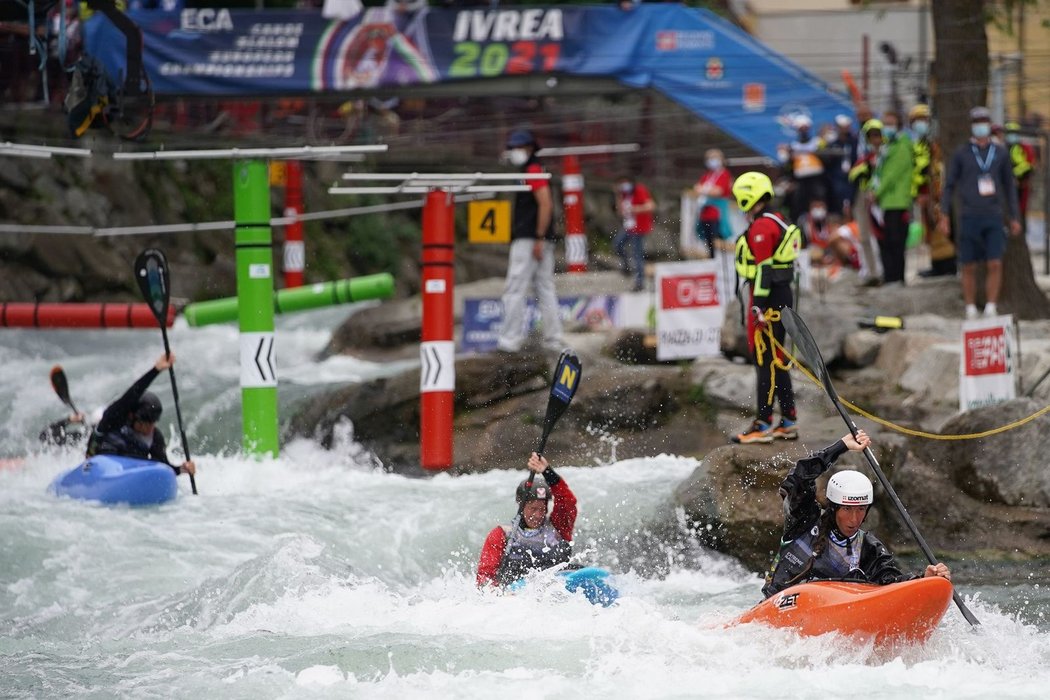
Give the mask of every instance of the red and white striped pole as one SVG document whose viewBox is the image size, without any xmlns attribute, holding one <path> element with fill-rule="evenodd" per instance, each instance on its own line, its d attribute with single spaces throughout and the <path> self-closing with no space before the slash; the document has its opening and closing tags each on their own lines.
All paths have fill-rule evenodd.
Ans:
<svg viewBox="0 0 1050 700">
<path fill-rule="evenodd" d="M 283 250 L 284 284 L 285 288 L 293 288 L 302 286 L 304 282 L 305 248 L 303 237 L 303 223 L 297 218 L 304 212 L 302 189 L 302 179 L 301 164 L 295 160 L 288 160 L 286 166 L 285 201 L 284 216 L 296 219 L 285 226 L 285 240 Z"/>
<path fill-rule="evenodd" d="M 563 156 L 563 175 L 562 179 L 563 199 L 563 208 L 565 217 L 566 247 L 566 259 L 568 272 L 578 273 L 587 271 L 587 245 L 584 224 L 583 197 L 584 182 L 577 156 L 571 154 Z"/>
<path fill-rule="evenodd" d="M 422 287 L 423 292 L 420 399 L 420 444 L 421 466 L 431 471 L 451 468 L 453 460 L 453 429 L 455 374 L 453 329 L 454 257 L 454 202 L 451 194 L 444 190 L 432 190 L 427 194 L 423 212 L 422 253 Z"/>
</svg>

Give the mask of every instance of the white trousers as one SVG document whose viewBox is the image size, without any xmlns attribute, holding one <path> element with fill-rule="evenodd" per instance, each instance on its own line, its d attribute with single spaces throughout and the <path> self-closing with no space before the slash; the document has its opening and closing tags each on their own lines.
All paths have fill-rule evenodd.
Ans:
<svg viewBox="0 0 1050 700">
<path fill-rule="evenodd" d="M 544 242 L 542 260 L 536 260 L 533 256 L 535 239 L 518 239 L 511 242 L 508 269 L 503 297 L 503 319 L 498 342 L 498 348 L 516 353 L 523 347 L 527 330 L 525 326 L 526 296 L 532 287 L 537 298 L 541 317 L 544 347 L 553 350 L 562 349 L 562 327 L 558 306 L 557 294 L 554 283 L 554 242 Z"/>
</svg>

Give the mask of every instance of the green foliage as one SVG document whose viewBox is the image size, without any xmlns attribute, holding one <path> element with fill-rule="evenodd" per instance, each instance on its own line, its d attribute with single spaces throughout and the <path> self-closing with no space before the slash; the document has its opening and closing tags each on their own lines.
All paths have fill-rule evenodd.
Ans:
<svg viewBox="0 0 1050 700">
<path fill-rule="evenodd" d="M 714 423 L 717 418 L 717 409 L 710 397 L 707 396 L 704 384 L 691 384 L 682 397 L 684 403 L 697 409 L 703 419 L 707 422 Z"/>
<path fill-rule="evenodd" d="M 349 260 L 357 274 L 370 274 L 385 272 L 397 275 L 402 257 L 417 252 L 420 243 L 421 231 L 420 215 L 417 211 L 408 215 L 404 212 L 357 216 L 331 224 L 328 228 L 329 233 L 337 233 L 341 241 L 337 246 L 345 259 Z M 346 204 L 351 207 L 373 205 L 383 203 L 382 197 L 354 197 Z"/>
</svg>

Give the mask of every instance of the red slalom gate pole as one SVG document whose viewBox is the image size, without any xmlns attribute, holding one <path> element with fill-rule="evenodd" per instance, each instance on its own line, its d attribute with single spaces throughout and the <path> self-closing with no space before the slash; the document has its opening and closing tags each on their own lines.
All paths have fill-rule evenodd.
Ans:
<svg viewBox="0 0 1050 700">
<path fill-rule="evenodd" d="M 302 286 L 304 282 L 305 246 L 303 239 L 303 223 L 297 219 L 285 226 L 285 239 L 283 250 L 284 284 L 285 288 L 293 288 Z M 285 202 L 284 217 L 297 217 L 304 212 L 302 189 L 302 173 L 300 161 L 290 160 L 286 164 Z"/>
<path fill-rule="evenodd" d="M 421 467 L 430 470 L 450 469 L 453 459 L 453 429 L 455 374 L 455 350 L 453 336 L 454 250 L 454 205 L 451 195 L 443 190 L 433 190 L 427 194 L 423 212 L 422 253 L 422 282 L 423 290 L 420 398 L 420 443 Z"/>
<path fill-rule="evenodd" d="M 583 201 L 584 182 L 578 158 L 574 155 L 565 155 L 563 159 L 562 187 L 563 191 L 563 207 L 565 218 L 567 272 L 577 273 L 587 271 L 587 248 L 584 224 Z"/>
<path fill-rule="evenodd" d="M 158 328 L 157 320 L 149 306 L 141 303 L 27 303 L 0 302 L 0 327 L 91 329 L 108 328 Z M 172 327 L 175 311 L 174 306 L 169 306 L 165 326 Z"/>
</svg>

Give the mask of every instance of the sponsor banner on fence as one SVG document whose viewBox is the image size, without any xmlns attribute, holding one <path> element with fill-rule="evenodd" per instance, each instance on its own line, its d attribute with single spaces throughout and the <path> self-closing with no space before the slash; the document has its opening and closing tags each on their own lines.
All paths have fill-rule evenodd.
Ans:
<svg viewBox="0 0 1050 700">
<path fill-rule="evenodd" d="M 719 354 L 720 334 L 724 308 L 726 302 L 720 264 L 711 260 L 659 264 L 655 266 L 657 298 L 656 322 L 657 340 L 657 360 L 690 359 L 703 356 L 715 356 Z"/>
<path fill-rule="evenodd" d="M 960 358 L 960 409 L 964 411 L 999 403 L 1016 397 L 1017 346 L 1012 317 L 1007 315 L 964 322 L 962 326 L 962 350 Z"/>
<path fill-rule="evenodd" d="M 462 328 L 461 351 L 485 353 L 496 349 L 503 311 L 501 299 L 496 298 L 469 298 L 465 300 Z M 594 296 L 559 297 L 559 311 L 566 330 L 585 328 L 591 330 L 605 330 L 617 326 L 618 295 L 592 295 Z M 525 324 L 530 333 L 538 328 L 541 321 L 539 310 L 534 300 L 527 300 Z"/>
<path fill-rule="evenodd" d="M 329 19 L 315 9 L 259 11 L 210 7 L 180 7 L 180 0 L 163 0 L 164 11 L 132 11 L 128 15 L 143 31 L 143 65 L 157 94 L 165 96 L 244 97 L 343 93 L 360 90 L 404 90 L 433 83 L 534 75 L 562 75 L 610 78 L 633 88 L 654 88 L 768 157 L 776 156 L 777 145 L 794 134 L 794 119 L 807 115 L 816 125 L 832 121 L 837 113 L 853 113 L 849 102 L 811 74 L 711 12 L 664 3 L 643 3 L 627 13 L 612 5 L 558 7 L 556 2 L 529 7 L 430 8 L 426 3 L 413 3 L 414 7 L 370 7 L 340 19 Z M 100 59 L 114 79 L 126 70 L 123 35 L 98 12 L 83 27 L 85 50 Z"/>
</svg>

